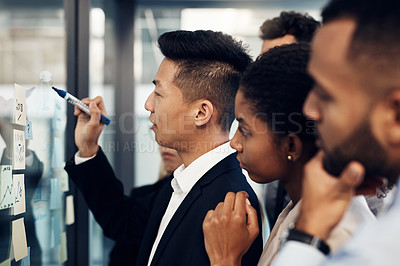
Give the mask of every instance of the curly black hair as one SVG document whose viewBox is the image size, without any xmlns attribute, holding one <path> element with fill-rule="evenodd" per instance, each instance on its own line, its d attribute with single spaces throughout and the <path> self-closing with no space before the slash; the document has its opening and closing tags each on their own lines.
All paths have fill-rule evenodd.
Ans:
<svg viewBox="0 0 400 266">
<path fill-rule="evenodd" d="M 280 16 L 272 19 L 266 20 L 260 28 L 260 37 L 264 40 L 269 40 L 285 36 L 287 34 L 293 35 L 296 38 L 297 42 L 310 42 L 315 32 L 320 26 L 322 24 L 307 14 L 303 14 L 292 11 L 289 12 L 281 12 Z"/>
<path fill-rule="evenodd" d="M 185 101 L 189 103 L 201 99 L 207 99 L 216 107 L 218 114 L 217 120 L 223 131 L 229 131 L 231 125 L 234 119 L 234 99 L 239 86 L 239 82 L 243 72 L 252 61 L 251 57 L 247 53 L 247 48 L 241 42 L 236 40 L 229 35 L 219 32 L 199 30 L 197 31 L 187 31 L 179 30 L 165 33 L 159 37 L 158 44 L 161 51 L 165 57 L 177 64 L 178 68 L 177 72 L 174 78 L 175 85 L 181 89 Z"/>
<path fill-rule="evenodd" d="M 314 139 L 316 131 L 315 122 L 305 117 L 302 113 L 302 107 L 307 95 L 314 85 L 313 80 L 307 71 L 307 64 L 309 60 L 310 52 L 310 48 L 309 44 L 303 43 L 297 43 L 273 48 L 263 54 L 246 70 L 240 84 L 240 90 L 243 94 L 244 98 L 251 104 L 254 112 L 258 117 L 265 121 L 272 131 L 277 136 L 285 136 L 291 133 L 297 134 L 302 139 Z"/>
</svg>

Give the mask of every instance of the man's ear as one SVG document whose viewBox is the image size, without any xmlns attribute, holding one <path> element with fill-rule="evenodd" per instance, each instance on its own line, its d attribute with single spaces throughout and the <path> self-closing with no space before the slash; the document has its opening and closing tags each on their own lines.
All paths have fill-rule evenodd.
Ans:
<svg viewBox="0 0 400 266">
<path fill-rule="evenodd" d="M 386 116 L 381 118 L 384 119 L 388 119 L 384 124 L 386 128 L 385 131 L 387 132 L 388 140 L 388 144 L 393 145 L 399 146 L 400 144 L 400 89 L 394 90 L 396 91 L 391 92 L 388 98 L 389 103 L 386 107 L 390 110 L 386 110 Z"/>
<path fill-rule="evenodd" d="M 287 160 L 294 162 L 298 160 L 301 156 L 303 148 L 303 145 L 301 140 L 297 135 L 290 133 L 286 138 L 285 144 L 286 146 L 285 148 L 287 156 L 291 156 L 287 158 L 289 159 Z"/>
<path fill-rule="evenodd" d="M 201 127 L 206 125 L 211 119 L 214 111 L 214 107 L 212 103 L 208 100 L 203 99 L 196 101 L 194 105 L 195 109 L 195 114 L 194 123 L 197 127 Z"/>
</svg>

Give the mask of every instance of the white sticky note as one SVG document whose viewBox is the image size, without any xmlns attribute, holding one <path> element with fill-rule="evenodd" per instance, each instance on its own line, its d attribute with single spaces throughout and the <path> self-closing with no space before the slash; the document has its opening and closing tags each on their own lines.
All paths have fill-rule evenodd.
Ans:
<svg viewBox="0 0 400 266">
<path fill-rule="evenodd" d="M 13 109 L 14 107 L 13 116 L 13 122 L 20 125 L 25 126 L 26 124 L 26 95 L 25 88 L 17 84 L 14 84 L 14 104 Z"/>
<path fill-rule="evenodd" d="M 61 197 L 60 184 L 58 179 L 56 178 L 50 178 L 50 209 L 53 210 L 61 208 Z"/>
<path fill-rule="evenodd" d="M 24 218 L 22 218 L 12 221 L 12 244 L 15 258 L 15 262 L 20 260 L 28 255 L 27 246 L 26 234 L 24 222 Z"/>
<path fill-rule="evenodd" d="M 12 175 L 12 166 L 10 165 L 1 165 L 0 168 L 0 210 L 2 209 L 6 209 L 12 207 L 14 204 L 14 193 Z"/>
<path fill-rule="evenodd" d="M 27 120 L 26 122 L 25 131 L 25 139 L 31 140 L 33 139 L 33 135 L 32 122 Z"/>
<path fill-rule="evenodd" d="M 13 183 L 15 200 L 14 207 L 14 215 L 17 215 L 25 212 L 26 211 L 25 196 L 24 174 L 16 174 L 14 175 L 13 176 Z"/>
<path fill-rule="evenodd" d="M 66 197 L 66 211 L 65 220 L 66 218 L 65 224 L 68 225 L 72 225 L 74 222 L 74 208 L 73 195 L 70 195 Z"/>
<path fill-rule="evenodd" d="M 31 265 L 30 260 L 30 247 L 28 247 L 28 255 L 22 259 L 20 266 L 29 266 Z"/>
<path fill-rule="evenodd" d="M 24 169 L 25 169 L 25 132 L 23 131 L 14 129 L 13 132 L 13 169 L 17 170 Z"/>
<path fill-rule="evenodd" d="M 8 259 L 7 259 L 4 261 L 0 263 L 0 266 L 11 266 L 11 261 L 9 257 Z"/>
<path fill-rule="evenodd" d="M 66 232 L 62 232 L 60 237 L 61 239 L 61 243 L 59 251 L 59 255 L 60 255 L 59 259 L 59 263 L 61 264 L 67 261 L 68 257 L 67 248 L 67 241 Z"/>
</svg>

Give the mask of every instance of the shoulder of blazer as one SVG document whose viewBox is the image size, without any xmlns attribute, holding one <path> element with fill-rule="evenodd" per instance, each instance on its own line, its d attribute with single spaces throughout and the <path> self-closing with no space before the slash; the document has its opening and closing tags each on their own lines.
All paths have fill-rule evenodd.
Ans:
<svg viewBox="0 0 400 266">
<path fill-rule="evenodd" d="M 237 175 L 238 174 L 242 175 L 242 170 L 238 161 L 236 158 L 237 154 L 237 152 L 235 152 L 222 160 L 214 166 L 206 173 L 204 175 L 198 182 L 197 185 L 202 186 L 206 185 L 210 183 L 219 176 L 232 171 L 237 171 Z"/>
</svg>

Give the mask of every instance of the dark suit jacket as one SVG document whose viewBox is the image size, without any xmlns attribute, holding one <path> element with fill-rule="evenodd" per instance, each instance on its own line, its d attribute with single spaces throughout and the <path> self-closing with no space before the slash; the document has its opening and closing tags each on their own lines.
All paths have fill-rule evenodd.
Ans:
<svg viewBox="0 0 400 266">
<path fill-rule="evenodd" d="M 149 189 L 149 193 L 140 193 L 136 196 L 128 197 L 124 195 L 122 185 L 116 177 L 101 148 L 96 157 L 82 164 L 76 166 L 73 159 L 68 162 L 65 168 L 71 178 L 82 192 L 88 204 L 96 219 L 104 231 L 105 235 L 112 239 L 128 241 L 138 249 L 131 252 L 137 254 L 136 265 L 145 266 L 148 262 L 149 257 L 161 220 L 168 205 L 173 190 L 170 184 L 172 176 L 161 181 L 157 188 Z M 169 223 L 160 241 L 152 261 L 151 265 L 181 266 L 198 265 L 210 265 L 204 245 L 204 239 L 202 225 L 205 216 L 209 209 L 214 209 L 219 202 L 223 201 L 227 192 L 231 191 L 235 192 L 245 190 L 249 195 L 251 204 L 260 214 L 257 197 L 246 180 L 236 159 L 236 154 L 232 154 L 220 162 L 207 172 L 195 185 L 179 207 Z M 256 265 L 262 251 L 262 239 L 260 233 L 242 260 L 242 265 Z M 261 219 L 259 214 L 259 224 L 261 233 Z M 133 261 L 125 263 L 133 265 Z"/>
</svg>

